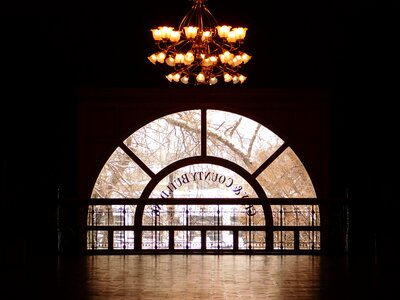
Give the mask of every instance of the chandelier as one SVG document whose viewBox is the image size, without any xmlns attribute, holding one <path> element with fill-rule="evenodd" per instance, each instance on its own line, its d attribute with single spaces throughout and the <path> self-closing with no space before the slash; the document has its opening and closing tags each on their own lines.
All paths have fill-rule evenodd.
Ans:
<svg viewBox="0 0 400 300">
<path fill-rule="evenodd" d="M 154 64 L 165 64 L 172 68 L 172 72 L 165 77 L 171 82 L 180 82 L 184 84 L 191 83 L 195 85 L 213 85 L 217 83 L 219 78 L 223 78 L 223 82 L 229 82 L 235 84 L 244 82 L 247 77 L 242 74 L 238 73 L 239 69 L 251 59 L 251 56 L 239 50 L 243 42 L 246 35 L 247 28 L 241 27 L 234 27 L 226 25 L 219 26 L 217 21 L 205 5 L 205 0 L 193 0 L 194 4 L 182 20 L 177 30 L 172 27 L 166 26 L 161 26 L 155 29 L 151 29 L 153 38 L 158 48 L 158 52 L 152 54 L 147 58 Z"/>
</svg>

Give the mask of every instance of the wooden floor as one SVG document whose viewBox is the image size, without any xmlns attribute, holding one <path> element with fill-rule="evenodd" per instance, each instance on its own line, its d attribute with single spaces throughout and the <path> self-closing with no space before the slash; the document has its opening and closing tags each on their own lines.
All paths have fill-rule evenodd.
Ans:
<svg viewBox="0 0 400 300">
<path fill-rule="evenodd" d="M 108 300 L 131 299 L 332 299 L 338 300 L 347 299 L 399 299 L 395 279 L 397 275 L 388 275 L 376 267 L 377 262 L 370 258 L 349 259 L 345 256 L 328 257 L 324 256 L 292 255 L 283 256 L 279 255 L 151 255 L 102 256 L 71 256 L 39 257 L 18 265 L 9 265 L 2 269 L 3 276 L 1 293 L 7 295 L 4 299 L 50 299 L 54 300 L 63 299 L 81 300 L 88 299 Z"/>
</svg>

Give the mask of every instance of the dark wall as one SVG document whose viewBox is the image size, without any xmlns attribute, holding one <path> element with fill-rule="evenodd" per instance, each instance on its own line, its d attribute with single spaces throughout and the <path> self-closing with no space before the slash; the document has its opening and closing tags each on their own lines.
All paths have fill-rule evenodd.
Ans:
<svg viewBox="0 0 400 300">
<path fill-rule="evenodd" d="M 12 225 L 5 235 L 13 244 L 24 243 L 29 252 L 52 253 L 56 252 L 55 215 L 58 188 L 62 197 L 74 197 L 78 192 L 78 109 L 78 91 L 82 88 L 171 88 L 162 73 L 145 58 L 155 50 L 149 30 L 166 20 L 175 21 L 186 13 L 190 4 L 179 0 L 140 5 L 132 2 L 122 4 L 78 2 L 42 2 L 10 4 L 5 7 L 0 20 L 1 36 L 2 109 L 1 126 L 3 140 L 2 147 L 1 187 L 5 216 L 2 220 L 4 226 Z M 331 117 L 331 142 L 330 155 L 331 175 L 330 192 L 332 197 L 344 197 L 347 190 L 351 198 L 352 224 L 351 248 L 354 252 L 373 251 L 391 251 L 395 224 L 398 202 L 394 200 L 398 159 L 395 141 L 397 134 L 397 115 L 394 105 L 398 97 L 396 72 L 398 64 L 396 39 L 398 23 L 398 7 L 393 3 L 381 4 L 377 1 L 339 1 L 334 4 L 319 1 L 274 3 L 261 8 L 259 1 L 239 9 L 231 5 L 231 1 L 209 1 L 208 6 L 216 17 L 249 26 L 245 50 L 254 56 L 247 66 L 248 80 L 245 85 L 232 88 L 300 88 L 329 90 L 332 96 Z M 15 222 L 15 214 L 22 216 Z"/>
</svg>

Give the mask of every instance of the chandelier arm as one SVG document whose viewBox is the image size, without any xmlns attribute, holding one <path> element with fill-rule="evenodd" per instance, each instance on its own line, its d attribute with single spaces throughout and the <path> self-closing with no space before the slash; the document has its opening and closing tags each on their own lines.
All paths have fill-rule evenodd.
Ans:
<svg viewBox="0 0 400 300">
<path fill-rule="evenodd" d="M 238 71 L 240 68 L 233 69 L 226 65 L 215 65 L 211 67 L 213 68 L 211 69 L 217 69 L 217 72 L 213 72 L 213 75 L 217 77 L 222 76 L 226 73 L 228 73 L 232 75 L 239 75 Z M 178 73 L 186 74 L 187 75 L 192 76 L 196 76 L 199 72 L 194 71 L 199 68 L 202 68 L 200 64 L 196 63 L 197 64 L 186 66 L 174 67 L 174 70 Z"/>
<path fill-rule="evenodd" d="M 240 48 L 240 44 L 239 43 L 233 44 L 235 43 L 229 43 L 222 40 L 213 39 L 211 43 L 215 45 L 216 45 L 217 49 L 216 50 L 219 48 L 220 49 L 225 49 L 229 51 L 236 51 Z"/>
<path fill-rule="evenodd" d="M 183 52 L 187 53 L 185 52 L 191 51 L 192 47 L 191 42 L 187 40 L 183 40 L 178 43 L 170 46 L 168 50 L 169 51 L 173 52 L 175 54 Z M 184 49 L 187 47 L 185 46 L 189 46 L 188 49 Z"/>
<path fill-rule="evenodd" d="M 164 52 L 175 51 L 173 49 L 184 43 L 188 43 L 186 42 L 188 41 L 182 40 L 178 42 L 173 44 L 169 44 L 168 42 L 161 42 L 157 43 L 158 48 L 162 51 Z"/>
<path fill-rule="evenodd" d="M 228 67 L 230 66 L 223 64 L 225 65 L 216 65 L 215 67 L 217 68 L 224 73 L 227 73 L 237 75 L 239 74 L 238 71 L 241 67 L 242 66 L 238 66 L 234 68 Z"/>
<path fill-rule="evenodd" d="M 215 33 L 215 29 L 218 25 L 218 23 L 216 19 L 208 9 L 205 5 L 202 5 L 203 13 L 203 15 L 207 17 L 208 28 L 206 29 L 214 30 L 214 34 Z M 203 25 L 204 27 L 204 24 Z"/>
<path fill-rule="evenodd" d="M 196 76 L 197 74 L 193 69 L 201 68 L 199 63 L 190 64 L 192 65 L 185 66 L 187 65 L 181 66 L 175 66 L 174 69 L 177 73 L 179 73 L 190 76 Z"/>
<path fill-rule="evenodd" d="M 184 17 L 178 27 L 179 31 L 183 31 L 184 27 L 190 26 L 194 26 L 198 27 L 199 31 L 202 32 L 208 30 L 212 30 L 219 25 L 216 19 L 212 14 L 203 1 L 197 1 L 197 0 L 193 2 L 195 2 L 189 11 Z"/>
<path fill-rule="evenodd" d="M 215 77 L 219 77 L 223 76 L 224 72 L 223 68 L 222 68 L 219 66 L 215 66 L 213 67 L 217 69 L 217 72 L 213 72 L 213 74 Z"/>
<path fill-rule="evenodd" d="M 196 14 L 196 12 L 198 9 L 198 5 L 196 2 L 191 8 L 187 14 L 185 15 L 180 24 L 178 28 L 179 31 L 183 31 L 183 28 L 186 26 L 190 26 L 190 25 L 192 22 L 192 20 Z"/>
</svg>

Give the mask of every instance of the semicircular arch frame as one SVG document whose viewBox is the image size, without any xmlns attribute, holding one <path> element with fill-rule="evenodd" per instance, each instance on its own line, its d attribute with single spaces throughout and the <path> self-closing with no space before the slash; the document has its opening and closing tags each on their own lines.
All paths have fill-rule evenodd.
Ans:
<svg viewBox="0 0 400 300">
<path fill-rule="evenodd" d="M 261 251 L 281 251 L 320 250 L 320 220 L 319 207 L 311 200 L 317 198 L 315 190 L 306 169 L 299 158 L 283 139 L 261 124 L 245 116 L 222 110 L 202 108 L 172 113 L 159 118 L 145 125 L 127 137 L 112 153 L 100 172 L 92 191 L 91 199 L 102 199 L 102 204 L 89 205 L 87 217 L 87 251 L 127 251 L 141 253 L 149 250 L 171 252 L 187 251 L 220 252 Z M 233 198 L 218 181 L 225 182 L 227 177 L 233 185 L 251 191 L 245 195 L 239 193 Z M 104 199 L 113 199 L 108 206 Z"/>
</svg>

